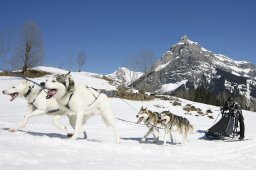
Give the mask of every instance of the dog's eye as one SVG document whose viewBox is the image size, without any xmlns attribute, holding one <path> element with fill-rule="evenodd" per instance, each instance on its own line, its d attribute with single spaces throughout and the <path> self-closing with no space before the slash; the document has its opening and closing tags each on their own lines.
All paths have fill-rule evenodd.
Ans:
<svg viewBox="0 0 256 170">
<path fill-rule="evenodd" d="M 14 88 L 15 88 L 15 86 L 11 87 Z"/>
<path fill-rule="evenodd" d="M 52 82 L 56 82 L 56 80 L 52 80 Z"/>
</svg>

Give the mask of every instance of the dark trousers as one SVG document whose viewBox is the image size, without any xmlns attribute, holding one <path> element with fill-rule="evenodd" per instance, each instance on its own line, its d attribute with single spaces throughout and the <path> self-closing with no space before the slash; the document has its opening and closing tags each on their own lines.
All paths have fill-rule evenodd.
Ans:
<svg viewBox="0 0 256 170">
<path fill-rule="evenodd" d="M 238 120 L 240 128 L 240 137 L 244 138 L 245 129 L 244 118 L 241 112 L 240 112 L 238 116 Z"/>
</svg>

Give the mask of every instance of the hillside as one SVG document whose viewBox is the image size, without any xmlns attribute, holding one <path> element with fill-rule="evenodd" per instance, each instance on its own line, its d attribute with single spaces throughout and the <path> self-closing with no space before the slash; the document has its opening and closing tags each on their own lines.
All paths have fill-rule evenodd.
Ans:
<svg viewBox="0 0 256 170">
<path fill-rule="evenodd" d="M 182 140 L 179 134 L 173 133 L 176 139 L 174 144 L 168 143 L 168 146 L 162 146 L 164 130 L 160 130 L 160 140 L 158 144 L 152 143 L 152 135 L 147 143 L 140 143 L 139 141 L 148 129 L 144 126 L 118 120 L 117 124 L 122 141 L 119 145 L 115 144 L 112 130 L 106 127 L 100 117 L 96 116 L 90 119 L 85 126 L 88 136 L 87 140 L 80 138 L 75 141 L 70 141 L 66 138 L 66 134 L 54 127 L 52 123 L 51 116 L 45 115 L 37 117 L 32 117 L 27 126 L 20 131 L 13 133 L 9 132 L 7 129 L 15 126 L 18 121 L 20 121 L 26 111 L 26 105 L 25 100 L 21 98 L 10 103 L 9 96 L 2 95 L 0 99 L 0 107 L 1 111 L 0 118 L 0 169 L 7 170 L 31 170 L 36 168 L 37 170 L 54 169 L 84 169 L 93 170 L 97 169 L 126 170 L 134 169 L 149 170 L 153 170 L 160 167 L 166 169 L 181 169 L 202 170 L 206 168 L 210 170 L 223 169 L 243 169 L 252 170 L 256 165 L 255 148 L 256 131 L 254 127 L 256 116 L 255 112 L 243 111 L 245 119 L 246 129 L 245 135 L 249 140 L 241 142 L 233 142 L 211 141 L 204 140 L 204 131 L 213 125 L 219 113 L 219 107 L 189 101 L 172 97 L 168 100 L 156 99 L 149 101 L 137 101 L 125 100 L 118 98 L 109 98 L 114 113 L 118 118 L 133 122 L 137 122 L 136 113 L 142 106 L 147 107 L 151 110 L 160 112 L 166 110 L 168 110 L 175 114 L 185 117 L 196 127 L 197 131 L 193 134 L 189 134 L 189 142 L 184 146 L 180 145 Z M 75 80 L 88 85 L 105 89 L 115 89 L 107 81 L 95 77 L 95 74 L 87 73 L 72 73 L 72 76 Z M 21 78 L 9 77 L 0 77 L 0 91 L 21 81 Z M 206 115 L 201 116 L 195 111 L 188 113 L 182 109 L 187 103 L 201 109 L 204 114 L 209 108 L 212 112 L 213 120 Z M 46 77 L 32 79 L 38 83 L 46 79 Z M 181 105 L 173 106 L 174 99 L 176 99 Z M 61 122 L 68 125 L 67 119 L 63 118 Z M 46 67 L 43 68 L 50 72 L 55 72 L 54 67 L 51 71 Z M 66 70 L 57 70 L 61 72 L 66 73 Z M 72 132 L 71 126 L 67 131 Z"/>
</svg>

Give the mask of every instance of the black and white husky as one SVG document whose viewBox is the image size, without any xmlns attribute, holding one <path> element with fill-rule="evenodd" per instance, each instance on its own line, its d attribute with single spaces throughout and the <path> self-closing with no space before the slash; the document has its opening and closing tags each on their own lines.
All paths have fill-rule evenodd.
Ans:
<svg viewBox="0 0 256 170">
<path fill-rule="evenodd" d="M 54 98 L 50 99 L 46 99 L 47 93 L 38 85 L 32 82 L 24 80 L 19 83 L 12 86 L 2 91 L 2 93 L 6 95 L 10 95 L 11 97 L 10 101 L 12 101 L 16 98 L 19 97 L 23 97 L 27 100 L 28 110 L 24 117 L 16 127 L 8 129 L 10 130 L 8 131 L 14 132 L 21 129 L 25 127 L 28 121 L 31 117 L 46 114 L 50 115 L 54 115 L 53 120 L 54 125 L 58 128 L 66 132 L 67 132 L 67 127 L 59 123 L 59 119 L 63 116 L 66 115 L 66 111 L 62 109 L 60 109 L 55 99 Z"/>
<path fill-rule="evenodd" d="M 64 75 L 65 74 L 54 75 L 48 78 L 45 82 L 41 83 L 41 85 L 48 89 L 47 99 L 54 97 L 58 103 L 58 104 L 62 109 L 66 109 L 73 118 L 70 122 L 71 125 L 75 130 L 71 140 L 75 140 L 80 134 L 83 130 L 83 126 L 89 118 L 96 114 L 101 115 L 106 125 L 112 127 L 115 135 L 116 144 L 120 142 L 118 131 L 116 127 L 116 119 L 112 111 L 109 103 L 108 98 L 105 94 L 99 93 L 91 88 L 87 88 L 86 86 L 73 81 L 71 77 L 70 73 L 69 73 Z"/>
<path fill-rule="evenodd" d="M 138 119 L 137 125 L 138 124 L 142 122 L 150 129 L 148 131 L 141 140 L 141 142 L 145 142 L 150 134 L 153 134 L 155 144 L 156 143 L 157 143 L 159 139 L 159 128 L 161 128 L 161 123 L 159 121 L 159 114 L 160 113 L 151 111 L 146 108 L 141 107 L 141 108 L 137 115 L 136 116 Z"/>
<path fill-rule="evenodd" d="M 175 115 L 168 111 L 163 111 L 162 113 L 161 111 L 159 118 L 161 123 L 165 128 L 164 145 L 166 145 L 166 138 L 168 134 L 172 134 L 171 133 L 171 131 L 175 131 L 181 134 L 183 138 L 183 144 L 186 144 L 187 140 L 188 133 L 192 133 L 194 130 L 194 128 L 186 118 L 179 116 Z M 173 141 L 172 135 L 170 135 L 171 141 L 172 143 Z"/>
</svg>

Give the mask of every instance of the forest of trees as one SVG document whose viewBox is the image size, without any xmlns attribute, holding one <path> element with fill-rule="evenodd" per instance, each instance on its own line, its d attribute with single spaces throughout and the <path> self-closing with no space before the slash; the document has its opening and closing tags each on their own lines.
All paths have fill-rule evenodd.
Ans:
<svg viewBox="0 0 256 170">
<path fill-rule="evenodd" d="M 230 96 L 234 97 L 235 101 L 236 101 L 241 105 L 242 109 L 249 110 L 256 110 L 255 105 L 252 105 L 248 106 L 246 97 L 244 96 L 231 94 L 230 92 L 226 91 L 215 94 L 206 88 L 201 86 L 200 86 L 195 89 L 186 90 L 184 89 L 180 89 L 174 92 L 172 95 L 186 99 L 197 102 L 214 105 L 217 106 L 222 106 L 223 104 L 229 96 Z"/>
</svg>

